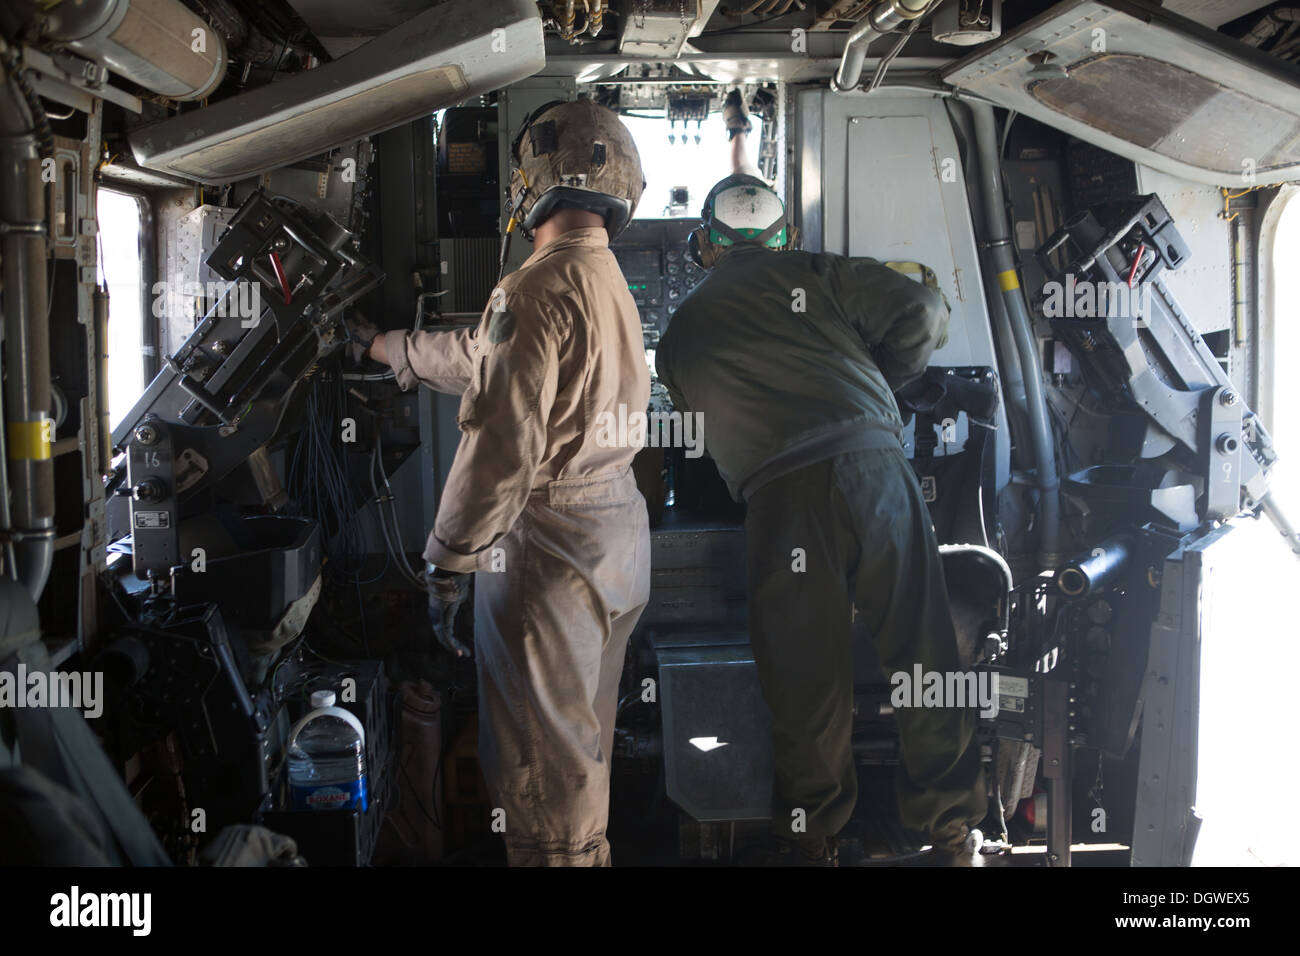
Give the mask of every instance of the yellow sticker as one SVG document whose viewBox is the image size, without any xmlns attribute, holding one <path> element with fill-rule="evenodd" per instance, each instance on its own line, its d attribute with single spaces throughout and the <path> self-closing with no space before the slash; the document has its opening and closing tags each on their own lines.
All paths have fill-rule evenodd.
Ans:
<svg viewBox="0 0 1300 956">
<path fill-rule="evenodd" d="M 1017 274 L 1015 270 L 1006 270 L 998 274 L 998 279 L 1001 291 L 1006 292 L 1012 291 L 1020 288 Z"/>
<path fill-rule="evenodd" d="M 53 428 L 53 420 L 47 418 L 31 422 L 10 422 L 7 429 L 8 457 L 12 460 L 47 460 L 51 458 L 51 448 Z"/>
</svg>

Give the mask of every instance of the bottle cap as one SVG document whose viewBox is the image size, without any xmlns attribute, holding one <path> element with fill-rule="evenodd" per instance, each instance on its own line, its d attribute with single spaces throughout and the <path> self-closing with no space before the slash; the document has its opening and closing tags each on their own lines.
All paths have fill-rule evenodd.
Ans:
<svg viewBox="0 0 1300 956">
<path fill-rule="evenodd" d="M 335 693 L 330 690 L 316 690 L 311 695 L 311 704 L 314 709 L 326 708 L 334 706 L 336 699 Z"/>
</svg>

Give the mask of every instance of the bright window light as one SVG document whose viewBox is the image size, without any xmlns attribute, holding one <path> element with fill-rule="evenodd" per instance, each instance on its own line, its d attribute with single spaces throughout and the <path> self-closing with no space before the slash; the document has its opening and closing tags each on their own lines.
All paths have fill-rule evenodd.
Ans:
<svg viewBox="0 0 1300 956">
<path fill-rule="evenodd" d="M 1300 832 L 1286 819 L 1286 797 L 1300 791 L 1300 766 L 1294 758 L 1294 675 L 1300 672 L 1300 643 L 1296 639 L 1296 595 L 1300 593 L 1300 562 L 1268 520 L 1234 519 L 1235 530 L 1211 550 L 1213 570 L 1203 591 L 1205 629 L 1202 642 L 1196 809 L 1204 820 L 1192 859 L 1196 866 L 1300 866 Z M 1277 226 L 1271 256 L 1261 255 L 1261 266 L 1275 270 L 1276 341 L 1259 346 L 1274 349 L 1279 371 L 1300 364 L 1300 329 L 1292 319 L 1300 312 L 1300 275 L 1293 266 L 1300 260 L 1300 195 L 1288 200 Z M 1300 520 L 1300 425 L 1293 411 L 1300 400 L 1300 379 L 1284 373 L 1277 376 L 1274 422 L 1268 423 L 1279 456 L 1270 487 L 1278 505 L 1295 521 Z"/>
<path fill-rule="evenodd" d="M 705 196 L 718 181 L 732 173 L 731 149 L 721 111 L 714 112 L 701 125 L 679 123 L 672 129 L 662 111 L 622 116 L 636 143 L 647 184 L 636 213 L 636 219 L 656 219 L 677 216 L 698 217 Z M 753 130 L 747 137 L 746 147 L 750 164 L 756 166 L 763 121 L 758 116 L 750 115 Z M 672 205 L 672 189 L 682 187 L 689 191 L 685 209 Z"/>
<path fill-rule="evenodd" d="M 145 388 L 143 290 L 143 277 L 140 250 L 141 211 L 138 200 L 133 196 L 100 188 L 97 195 L 101 268 L 99 281 L 107 283 L 109 295 L 107 395 L 110 427 L 115 427 L 138 399 Z"/>
</svg>

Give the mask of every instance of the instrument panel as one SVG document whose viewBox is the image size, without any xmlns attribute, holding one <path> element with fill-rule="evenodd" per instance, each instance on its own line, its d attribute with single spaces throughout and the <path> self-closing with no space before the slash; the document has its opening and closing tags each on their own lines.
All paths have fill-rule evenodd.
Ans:
<svg viewBox="0 0 1300 956">
<path fill-rule="evenodd" d="M 613 244 L 612 249 L 619 263 L 641 316 L 645 347 L 649 351 L 655 349 L 677 305 L 702 279 L 706 273 L 691 261 L 687 252 L 687 237 L 699 222 L 693 218 L 633 221 Z"/>
</svg>

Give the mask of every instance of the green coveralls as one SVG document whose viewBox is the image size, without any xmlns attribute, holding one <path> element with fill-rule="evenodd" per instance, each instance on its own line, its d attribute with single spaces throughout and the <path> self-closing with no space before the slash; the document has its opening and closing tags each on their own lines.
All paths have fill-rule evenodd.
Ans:
<svg viewBox="0 0 1300 956">
<path fill-rule="evenodd" d="M 814 855 L 849 822 L 857 799 L 857 780 L 851 748 L 853 692 L 852 615 L 863 614 L 886 676 L 898 671 L 954 672 L 961 668 L 932 521 L 898 438 L 902 423 L 892 391 L 920 373 L 946 336 L 947 308 L 938 294 L 873 260 L 742 246 L 727 253 L 676 312 L 657 352 L 657 370 L 679 410 L 703 413 L 705 444 L 736 498 L 746 498 L 751 640 L 764 693 L 773 717 L 774 782 L 773 829 Z M 984 817 L 986 802 L 973 713 L 965 708 L 898 708 L 903 763 L 897 777 L 902 824 L 948 844 Z M 804 811 L 805 830 L 791 832 L 797 810 Z"/>
</svg>

